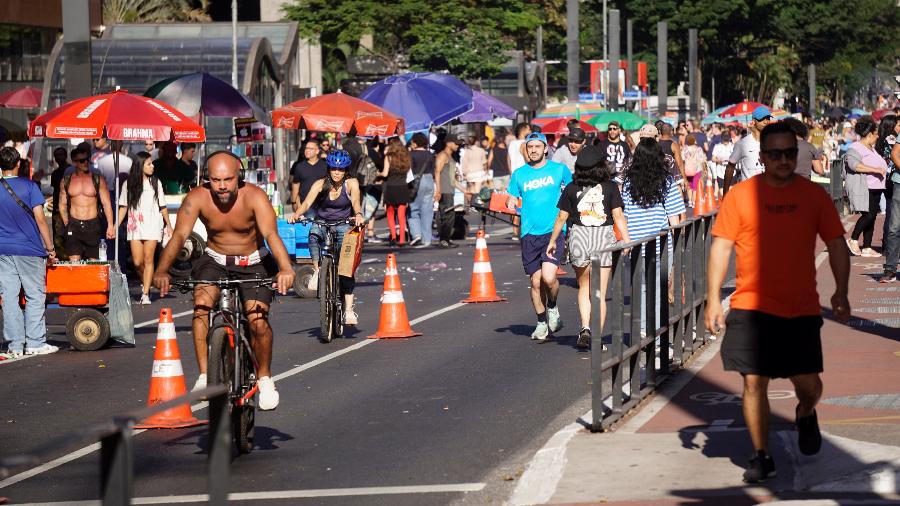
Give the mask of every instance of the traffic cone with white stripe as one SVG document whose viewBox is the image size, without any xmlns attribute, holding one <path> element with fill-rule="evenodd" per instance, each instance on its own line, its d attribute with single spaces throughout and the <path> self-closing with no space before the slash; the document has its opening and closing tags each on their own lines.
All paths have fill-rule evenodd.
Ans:
<svg viewBox="0 0 900 506">
<path fill-rule="evenodd" d="M 506 298 L 501 297 L 497 294 L 484 232 L 480 229 L 477 233 L 473 271 L 469 298 L 462 300 L 463 303 L 474 303 L 506 301 Z"/>
<path fill-rule="evenodd" d="M 147 404 L 150 407 L 176 398 L 183 395 L 187 392 L 186 385 L 177 344 L 171 308 L 161 308 L 160 313 L 158 331 Z M 192 416 L 191 410 L 188 404 L 183 404 L 151 416 L 135 427 L 144 429 L 153 428 L 183 428 L 205 424 L 208 422 L 199 420 Z"/>
<path fill-rule="evenodd" d="M 410 325 L 401 286 L 395 255 L 392 253 L 387 256 L 381 310 L 378 331 L 373 335 L 367 337 L 371 339 L 388 338 L 404 338 L 418 336 L 423 334 L 413 331 Z"/>
</svg>

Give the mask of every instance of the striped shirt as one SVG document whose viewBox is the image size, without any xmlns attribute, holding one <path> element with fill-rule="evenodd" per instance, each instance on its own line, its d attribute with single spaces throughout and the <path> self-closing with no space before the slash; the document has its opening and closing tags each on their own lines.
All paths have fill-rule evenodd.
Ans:
<svg viewBox="0 0 900 506">
<path fill-rule="evenodd" d="M 678 186 L 670 177 L 667 181 L 667 189 L 664 203 L 654 205 L 648 208 L 643 208 L 634 203 L 630 194 L 630 184 L 626 182 L 623 188 L 622 195 L 624 206 L 624 213 L 627 220 L 629 236 L 632 241 L 639 241 L 654 235 L 669 227 L 668 218 L 686 212 L 683 198 Z M 657 254 L 659 251 L 659 243 L 657 243 Z M 671 240 L 669 246 L 671 250 Z"/>
</svg>

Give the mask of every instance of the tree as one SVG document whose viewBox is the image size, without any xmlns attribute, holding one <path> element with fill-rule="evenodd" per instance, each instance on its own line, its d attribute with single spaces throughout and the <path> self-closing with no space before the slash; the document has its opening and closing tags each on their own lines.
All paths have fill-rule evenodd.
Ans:
<svg viewBox="0 0 900 506">
<path fill-rule="evenodd" d="M 104 25 L 110 25 L 120 23 L 144 23 L 185 21 L 208 22 L 210 19 L 207 13 L 210 0 L 201 0 L 197 3 L 190 0 L 103 0 L 102 12 Z"/>
</svg>

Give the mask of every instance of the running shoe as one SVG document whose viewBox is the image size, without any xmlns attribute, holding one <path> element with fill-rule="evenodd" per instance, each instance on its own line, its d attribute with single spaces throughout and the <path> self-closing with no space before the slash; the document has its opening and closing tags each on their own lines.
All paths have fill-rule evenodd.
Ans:
<svg viewBox="0 0 900 506">
<path fill-rule="evenodd" d="M 193 387 L 191 391 L 193 392 L 201 390 L 206 388 L 207 384 L 207 374 L 200 374 Z"/>
<path fill-rule="evenodd" d="M 148 294 L 142 294 L 140 301 L 141 306 L 142 305 L 148 305 L 152 303 Z"/>
<path fill-rule="evenodd" d="M 531 335 L 531 340 L 545 341 L 548 339 L 549 333 L 549 328 L 547 322 L 538 322 L 535 329 Z"/>
<path fill-rule="evenodd" d="M 27 355 L 42 355 L 55 353 L 60 350 L 58 347 L 51 345 L 47 343 L 43 343 L 40 347 L 32 348 L 26 348 L 24 354 Z"/>
<path fill-rule="evenodd" d="M 805 455 L 814 455 L 819 452 L 822 442 L 822 438 L 817 419 L 817 415 L 815 410 L 809 415 L 802 417 L 796 415 L 799 411 L 799 403 L 795 409 L 796 421 L 796 427 L 798 434 L 798 446 L 801 452 Z"/>
<path fill-rule="evenodd" d="M 414 247 L 420 243 L 421 243 L 421 238 L 419 237 L 415 237 L 409 242 L 409 246 Z"/>
<path fill-rule="evenodd" d="M 270 376 L 258 378 L 257 385 L 259 388 L 259 403 L 258 405 L 261 410 L 273 410 L 279 405 L 279 395 L 275 387 L 274 382 Z"/>
<path fill-rule="evenodd" d="M 583 349 L 588 349 L 591 345 L 592 335 L 590 329 L 584 326 L 580 332 L 576 343 L 576 347 Z"/>
<path fill-rule="evenodd" d="M 7 359 L 12 360 L 22 358 L 23 354 L 23 352 L 19 350 L 8 350 L 8 351 L 1 354 L 0 355 L 4 358 L 2 359 Z"/>
<path fill-rule="evenodd" d="M 772 477 L 776 476 L 776 472 L 774 460 L 763 451 L 759 450 L 749 461 L 748 466 L 743 475 L 743 481 L 747 483 L 760 483 Z"/>
<path fill-rule="evenodd" d="M 865 257 L 869 257 L 873 258 L 877 257 L 881 257 L 881 254 L 880 254 L 871 248 L 863 248 L 861 251 L 861 255 L 859 256 Z"/>
<path fill-rule="evenodd" d="M 857 240 L 847 239 L 847 244 L 850 251 L 852 255 L 861 256 L 862 254 Z"/>
<path fill-rule="evenodd" d="M 549 326 L 550 332 L 555 332 L 559 330 L 563 327 L 563 323 L 560 316 L 558 307 L 552 308 L 547 308 L 547 318 Z"/>
<path fill-rule="evenodd" d="M 314 269 L 313 274 L 311 275 L 307 284 L 307 289 L 311 291 L 316 291 L 318 288 L 318 269 Z"/>
<path fill-rule="evenodd" d="M 345 313 L 344 317 L 344 324 L 349 326 L 353 326 L 357 325 L 358 321 L 358 315 L 354 311 L 350 310 Z"/>
<path fill-rule="evenodd" d="M 890 283 L 896 281 L 896 273 L 892 271 L 885 271 L 883 275 L 879 280 L 880 283 Z"/>
</svg>

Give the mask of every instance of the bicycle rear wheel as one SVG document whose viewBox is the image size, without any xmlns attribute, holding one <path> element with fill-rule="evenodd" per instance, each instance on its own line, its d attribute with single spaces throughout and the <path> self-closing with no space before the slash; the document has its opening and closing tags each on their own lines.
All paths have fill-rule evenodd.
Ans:
<svg viewBox="0 0 900 506">
<path fill-rule="evenodd" d="M 249 453 L 253 446 L 253 436 L 255 424 L 255 414 L 258 392 L 245 401 L 242 405 L 238 405 L 232 414 L 236 448 L 239 453 Z M 250 341 L 247 335 L 247 327 L 243 326 L 241 330 L 246 344 L 241 347 L 241 355 L 238 380 L 241 387 L 239 393 L 243 397 L 256 381 L 256 375 L 250 351 L 248 347 Z"/>
<path fill-rule="evenodd" d="M 320 265 L 318 281 L 318 290 L 320 306 L 320 320 L 321 340 L 326 343 L 331 342 L 334 336 L 335 325 L 334 321 L 336 317 L 334 309 L 334 286 L 335 282 L 332 278 L 333 274 L 333 259 L 329 257 L 322 257 Z"/>
</svg>

